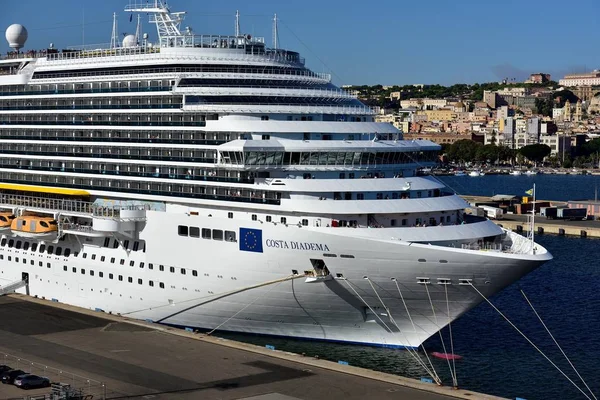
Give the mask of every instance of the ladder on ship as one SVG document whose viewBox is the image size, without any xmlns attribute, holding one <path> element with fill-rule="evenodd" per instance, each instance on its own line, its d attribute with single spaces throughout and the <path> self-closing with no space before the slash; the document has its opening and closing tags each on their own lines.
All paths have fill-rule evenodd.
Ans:
<svg viewBox="0 0 600 400">
<path fill-rule="evenodd" d="M 0 296 L 6 295 L 14 292 L 19 289 L 23 287 L 27 287 L 27 294 L 29 294 L 29 290 L 28 283 L 29 278 L 27 273 L 23 273 L 22 275 L 22 279 L 2 286 L 0 286 Z"/>
</svg>

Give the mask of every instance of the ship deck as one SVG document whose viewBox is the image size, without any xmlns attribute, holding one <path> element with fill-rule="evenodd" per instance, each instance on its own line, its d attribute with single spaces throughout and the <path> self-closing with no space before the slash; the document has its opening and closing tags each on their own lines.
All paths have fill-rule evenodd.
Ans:
<svg viewBox="0 0 600 400">
<path fill-rule="evenodd" d="M 360 399 L 371 397 L 381 399 L 404 398 L 428 400 L 463 398 L 499 399 L 495 397 L 423 383 L 414 380 L 273 350 L 148 323 L 141 322 L 20 295 L 0 297 L 0 364 L 16 364 L 15 359 L 4 355 L 9 354 L 22 358 L 18 362 L 21 368 L 32 361 L 36 363 L 33 372 L 95 392 L 94 398 L 210 399 Z M 0 398 L 12 398 L 24 395 L 23 391 L 10 385 L 0 385 Z M 29 395 L 48 393 L 48 389 L 28 390 Z"/>
</svg>

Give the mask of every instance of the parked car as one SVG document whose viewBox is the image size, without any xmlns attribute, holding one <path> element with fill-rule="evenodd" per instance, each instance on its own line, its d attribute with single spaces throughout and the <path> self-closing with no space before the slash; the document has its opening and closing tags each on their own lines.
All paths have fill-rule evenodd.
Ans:
<svg viewBox="0 0 600 400">
<path fill-rule="evenodd" d="M 31 374 L 25 374 L 17 377 L 14 381 L 14 385 L 23 389 L 37 388 L 44 387 L 50 387 L 50 381 L 48 378 L 35 375 Z"/>
<path fill-rule="evenodd" d="M 13 368 L 7 365 L 4 365 L 0 364 L 0 376 L 3 373 L 8 371 L 12 369 Z"/>
<path fill-rule="evenodd" d="M 3 384 L 13 384 L 15 379 L 19 376 L 21 375 L 28 374 L 24 371 L 20 370 L 11 370 L 4 372 L 1 376 L 1 380 Z"/>
</svg>

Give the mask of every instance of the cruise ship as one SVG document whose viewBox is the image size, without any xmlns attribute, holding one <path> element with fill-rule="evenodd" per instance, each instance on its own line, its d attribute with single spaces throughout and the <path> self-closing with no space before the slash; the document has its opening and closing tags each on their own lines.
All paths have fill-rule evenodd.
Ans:
<svg viewBox="0 0 600 400">
<path fill-rule="evenodd" d="M 329 74 L 311 72 L 298 52 L 280 48 L 275 18 L 273 44 L 267 45 L 264 38 L 241 33 L 239 19 L 230 35 L 198 34 L 182 26 L 185 12 L 172 12 L 165 2 L 153 0 L 126 5 L 127 16 L 142 15 L 156 26 L 156 41 L 140 30 L 120 40 L 115 16 L 110 45 L 23 51 L 28 31 L 19 24 L 11 25 L 5 34 L 13 50 L 0 59 L 0 293 L 13 291 L 86 308 L 174 326 L 385 346 L 415 348 L 461 315 L 552 258 L 548 251 L 531 240 L 464 212 L 468 204 L 436 178 L 418 172 L 435 166 L 441 146 L 427 140 L 408 141 L 389 123 L 375 123 L 373 110 L 360 102 L 355 95 L 334 85 Z"/>
</svg>

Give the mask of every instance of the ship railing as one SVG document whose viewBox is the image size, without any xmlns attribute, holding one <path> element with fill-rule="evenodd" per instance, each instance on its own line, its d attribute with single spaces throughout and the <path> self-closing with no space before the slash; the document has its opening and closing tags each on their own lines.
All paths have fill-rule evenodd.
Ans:
<svg viewBox="0 0 600 400">
<path fill-rule="evenodd" d="M 505 248 L 502 243 L 491 243 L 465 243 L 461 244 L 461 248 L 466 250 L 483 251 L 490 251 L 501 252 L 505 250 Z"/>
<path fill-rule="evenodd" d="M 276 94 L 290 96 L 317 97 L 354 99 L 358 97 L 342 89 L 320 88 L 322 89 L 278 86 L 271 86 L 267 87 L 261 86 L 226 87 L 213 85 L 206 85 L 201 87 L 191 86 L 180 86 L 173 91 L 176 93 L 199 95 L 272 95 Z"/>
<path fill-rule="evenodd" d="M 374 111 L 370 107 L 364 106 L 344 106 L 336 105 L 326 106 L 322 105 L 294 104 L 242 103 L 237 103 L 233 104 L 187 104 L 183 106 L 184 111 L 230 112 L 247 112 L 292 113 L 317 114 L 340 114 L 363 115 L 374 115 Z"/>
</svg>

